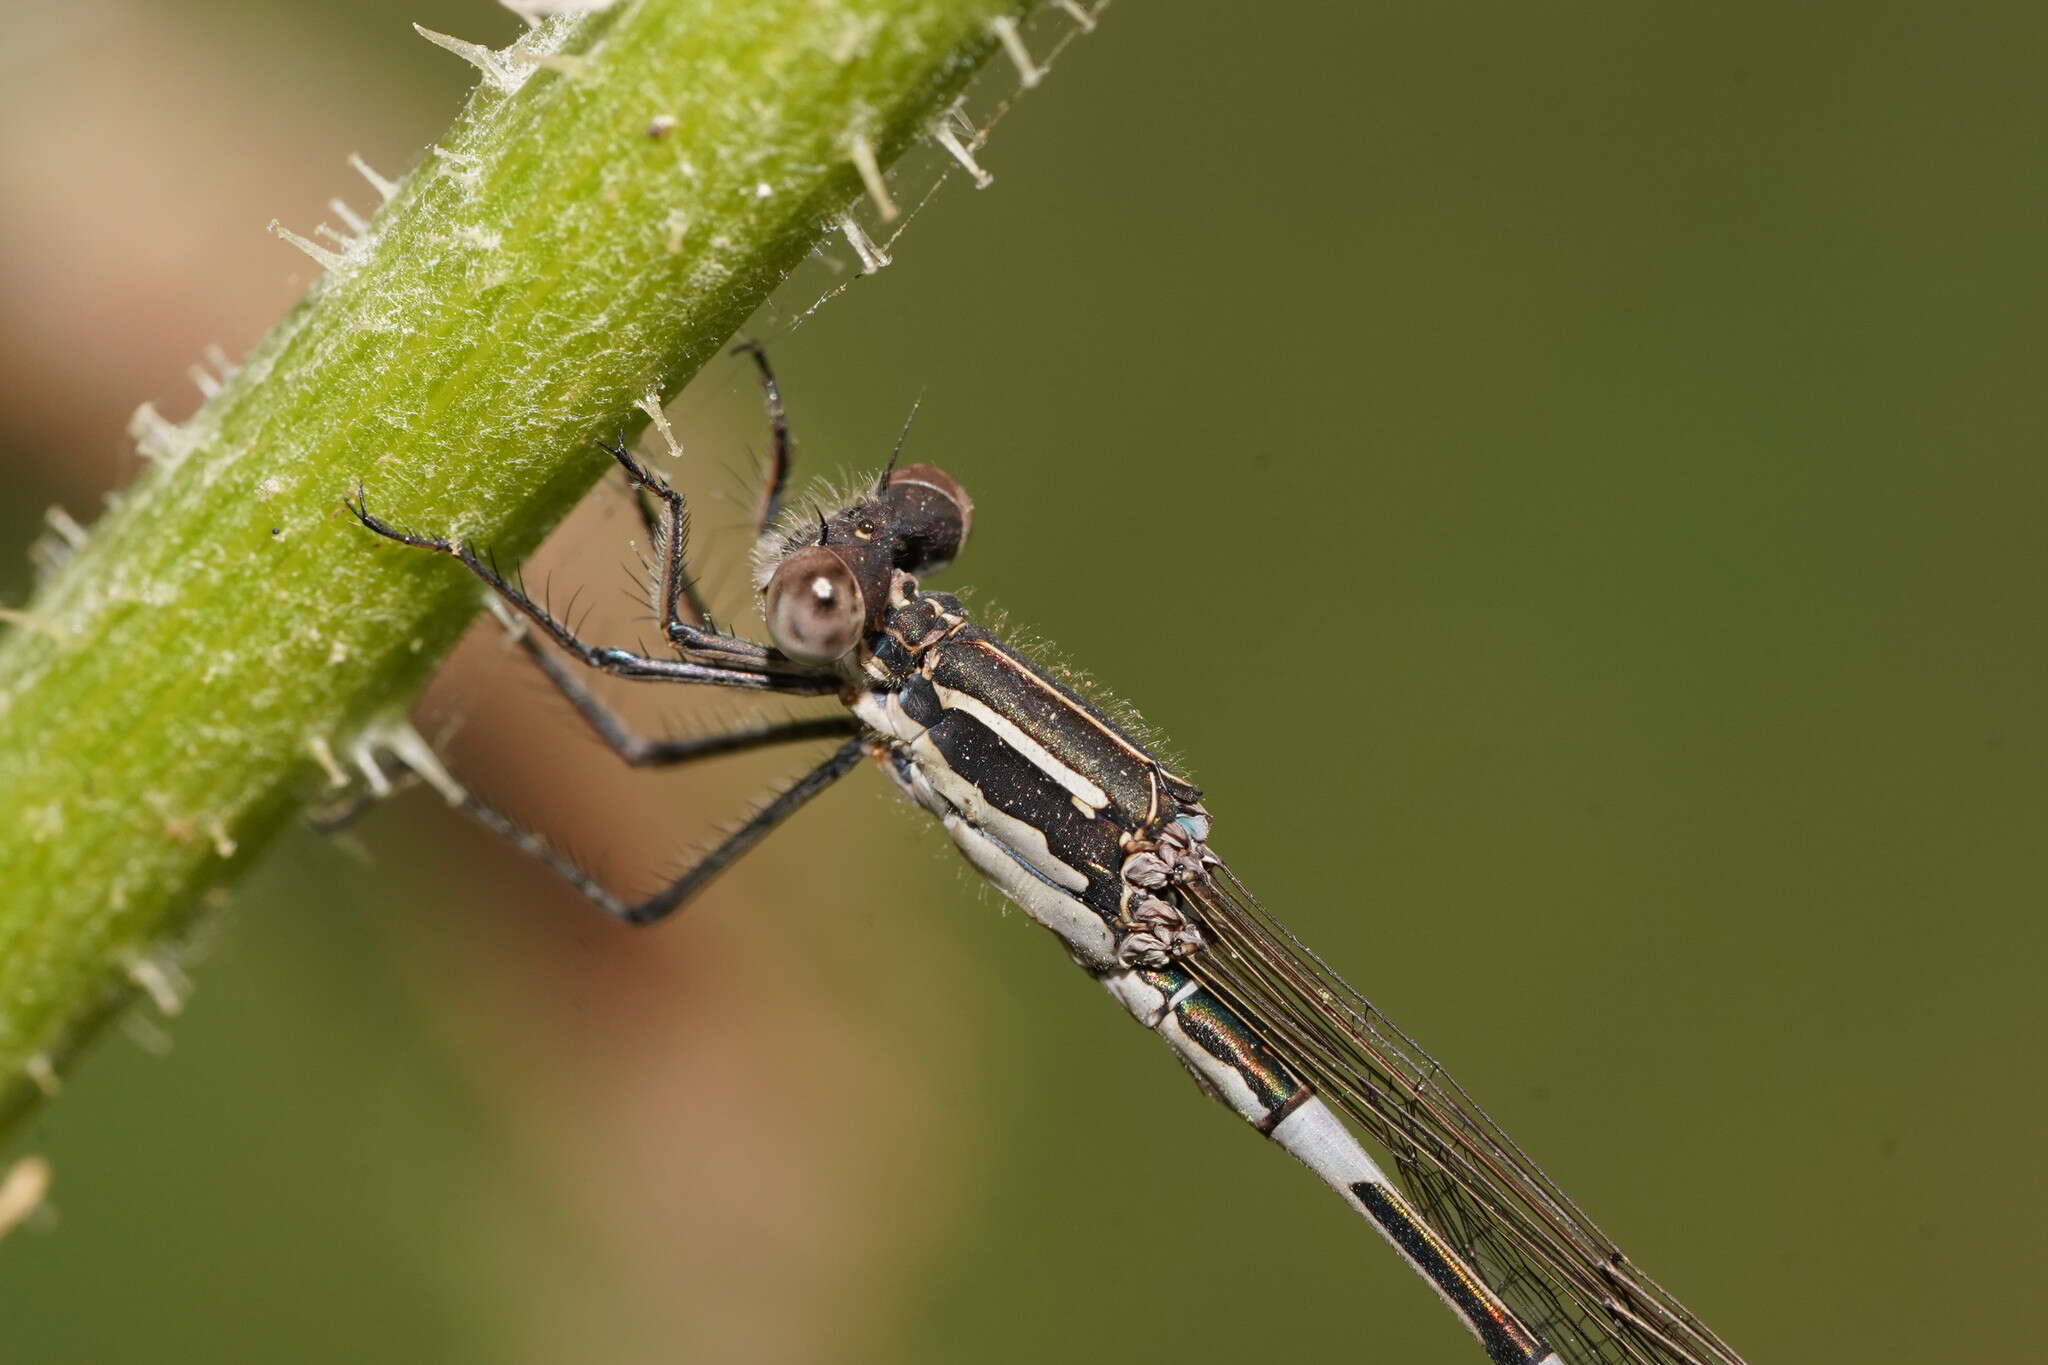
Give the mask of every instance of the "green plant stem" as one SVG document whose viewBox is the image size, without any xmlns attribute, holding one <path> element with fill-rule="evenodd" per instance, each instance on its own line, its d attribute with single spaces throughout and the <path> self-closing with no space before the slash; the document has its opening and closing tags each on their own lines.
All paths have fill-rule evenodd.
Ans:
<svg viewBox="0 0 2048 1365">
<path fill-rule="evenodd" d="M 454 533 L 516 564 L 607 467 L 593 441 L 640 425 L 636 399 L 673 395 L 862 193 L 851 151 L 862 138 L 884 165 L 919 135 L 993 48 L 989 19 L 1027 9 L 1021 0 L 625 0 L 598 15 L 549 20 L 501 54 L 454 127 L 307 295 L 188 424 L 137 423 L 151 468 L 17 620 L 0 650 L 0 1119 L 22 1111 L 92 1028 L 145 984 L 216 887 L 329 782 L 322 764 L 392 722 L 477 609 L 478 587 L 450 562 L 377 544 L 339 504 L 360 483 L 375 510 L 401 524 Z"/>
</svg>

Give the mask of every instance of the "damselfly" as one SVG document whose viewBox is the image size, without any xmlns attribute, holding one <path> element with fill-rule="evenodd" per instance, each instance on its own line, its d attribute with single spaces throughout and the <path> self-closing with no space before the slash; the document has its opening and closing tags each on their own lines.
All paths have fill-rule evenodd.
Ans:
<svg viewBox="0 0 2048 1365">
<path fill-rule="evenodd" d="M 918 577 L 952 562 L 968 536 L 972 504 L 958 481 L 932 465 L 895 463 L 837 506 L 781 511 L 791 461 L 788 428 L 774 375 L 753 346 L 775 439 L 757 520 L 755 580 L 771 645 L 716 628 L 687 569 L 685 501 L 619 442 L 607 447 L 634 489 L 656 551 L 659 606 L 672 658 L 589 645 L 467 544 L 402 531 L 368 511 L 360 489 L 351 509 L 368 528 L 395 542 L 453 556 L 574 662 L 615 676 L 839 699 L 846 714 L 765 723 L 705 737 L 654 740 L 636 734 L 529 630 L 519 635 L 526 652 L 601 738 L 630 764 L 657 767 L 786 743 L 837 737 L 837 748 L 686 871 L 646 899 L 627 901 L 495 807 L 465 796 L 463 809 L 563 876 L 615 918 L 644 925 L 671 914 L 741 854 L 866 757 L 939 822 L 977 870 L 1062 942 L 1073 959 L 1173 1050 L 1203 1088 L 1308 1167 L 1369 1221 L 1443 1299 L 1498 1365 L 1550 1362 L 1740 1363 L 1726 1345 L 1626 1258 L 1425 1052 L 1276 921 L 1213 850 L 1203 796 L 1094 704 L 971 619 L 954 596 L 921 588 Z M 1391 1175 L 1356 1135 L 1390 1158 Z"/>
</svg>

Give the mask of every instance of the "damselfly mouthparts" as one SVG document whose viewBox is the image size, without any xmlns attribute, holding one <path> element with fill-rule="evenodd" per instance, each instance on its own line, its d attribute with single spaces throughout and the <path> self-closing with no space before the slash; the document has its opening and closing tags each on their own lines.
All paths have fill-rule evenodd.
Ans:
<svg viewBox="0 0 2048 1365">
<path fill-rule="evenodd" d="M 789 468 L 788 430 L 775 380 L 759 348 L 744 347 L 759 367 L 775 439 L 758 519 L 755 579 L 771 645 L 715 629 L 687 571 L 684 499 L 648 472 L 622 443 L 607 447 L 639 495 L 658 554 L 660 611 L 672 658 L 589 645 L 467 545 L 399 530 L 370 512 L 359 494 L 351 508 L 367 528 L 402 544 L 452 555 L 575 662 L 618 676 L 840 699 L 847 714 L 764 724 L 706 737 L 670 741 L 637 736 L 531 631 L 520 635 L 526 652 L 607 744 L 634 765 L 664 765 L 789 742 L 838 737 L 835 750 L 681 875 L 646 899 L 627 901 L 497 809 L 467 797 L 463 809 L 572 882 L 610 915 L 640 925 L 664 918 L 810 799 L 869 756 L 907 796 L 934 815 L 975 868 L 1062 942 L 1076 962 L 1173 1049 L 1204 1089 L 1310 1168 L 1374 1226 L 1442 1298 L 1499 1365 L 1574 1362 L 1740 1365 L 1734 1353 L 1619 1251 L 1426 1053 L 1278 923 L 1213 851 L 1203 796 L 1094 705 L 970 619 L 954 596 L 922 589 L 918 577 L 951 562 L 969 534 L 971 502 L 954 478 L 930 465 L 889 466 L 864 490 L 832 509 L 780 515 Z M 1391 1176 L 1352 1130 L 1390 1157 Z"/>
</svg>

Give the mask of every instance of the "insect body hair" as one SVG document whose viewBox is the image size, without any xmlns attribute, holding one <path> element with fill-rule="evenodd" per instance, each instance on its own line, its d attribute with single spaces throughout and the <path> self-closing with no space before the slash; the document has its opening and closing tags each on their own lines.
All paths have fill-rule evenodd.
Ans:
<svg viewBox="0 0 2048 1365">
<path fill-rule="evenodd" d="M 873 473 L 854 478 L 821 476 L 810 481 L 801 493 L 788 499 L 776 522 L 756 540 L 752 556 L 752 581 L 757 594 L 764 591 L 783 561 L 796 551 L 819 544 L 822 524 L 844 513 L 853 512 L 872 500 L 877 476 Z"/>
</svg>

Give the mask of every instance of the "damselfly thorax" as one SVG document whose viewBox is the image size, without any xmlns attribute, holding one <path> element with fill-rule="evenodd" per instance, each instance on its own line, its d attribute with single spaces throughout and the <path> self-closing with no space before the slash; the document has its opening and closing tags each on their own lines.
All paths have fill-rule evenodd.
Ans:
<svg viewBox="0 0 2048 1365">
<path fill-rule="evenodd" d="M 790 450 L 780 397 L 764 357 L 753 347 L 776 437 L 757 525 L 756 574 L 768 644 L 714 629 L 686 568 L 684 501 L 619 443 L 608 447 L 637 493 L 658 553 L 658 601 L 672 658 L 588 645 L 466 544 L 401 531 L 368 511 L 360 492 L 351 506 L 366 526 L 393 541 L 454 556 L 573 661 L 617 676 L 839 699 L 844 712 L 679 740 L 636 735 L 531 631 L 520 636 L 526 651 L 605 742 L 630 763 L 655 767 L 772 745 L 836 737 L 836 749 L 677 878 L 642 900 L 621 898 L 504 813 L 464 795 L 461 808 L 579 887 L 607 913 L 639 925 L 661 919 L 865 756 L 930 815 L 989 882 L 1057 937 L 1074 960 L 1172 1049 L 1203 1088 L 1309 1167 L 1396 1248 L 1501 1365 L 1577 1362 L 1740 1365 L 1734 1353 L 1620 1252 L 1421 1049 L 1275 921 L 1210 847 L 1211 819 L 1199 792 L 1100 708 L 970 617 L 957 598 L 920 583 L 959 554 L 971 527 L 972 505 L 960 483 L 932 465 L 891 466 L 835 505 L 780 515 Z M 1391 1176 L 1360 1136 L 1390 1159 Z"/>
</svg>

